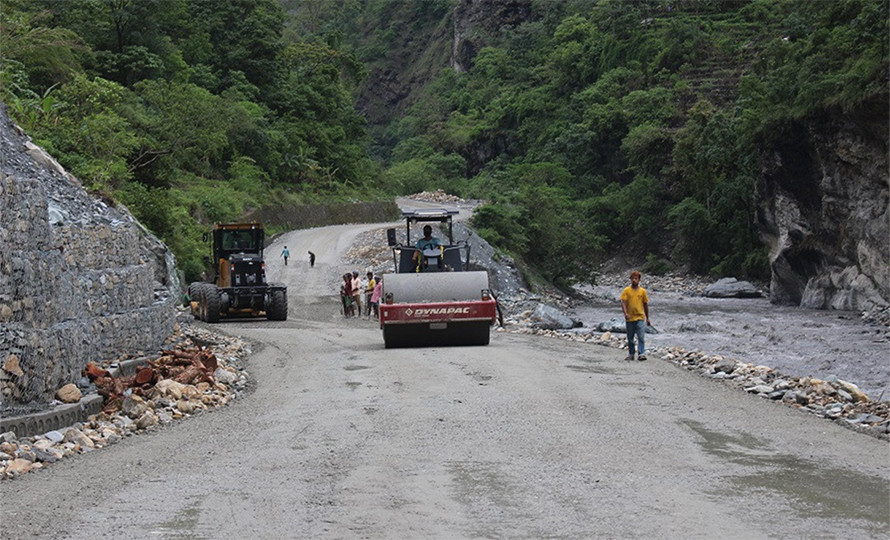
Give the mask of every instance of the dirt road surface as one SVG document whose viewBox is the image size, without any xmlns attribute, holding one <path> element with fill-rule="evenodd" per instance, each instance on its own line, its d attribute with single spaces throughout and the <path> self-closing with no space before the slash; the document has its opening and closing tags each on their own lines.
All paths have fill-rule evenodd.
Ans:
<svg viewBox="0 0 890 540">
<path fill-rule="evenodd" d="M 229 321 L 217 329 L 250 339 L 255 351 L 248 364 L 256 388 L 232 405 L 52 466 L 0 485 L 1 538 L 276 538 L 766 538 L 809 537 L 882 538 L 890 531 L 890 465 L 887 442 L 846 430 L 823 419 L 746 394 L 659 361 L 626 363 L 620 350 L 554 339 L 494 332 L 490 346 L 385 350 L 380 330 L 373 321 L 341 318 L 334 287 L 345 270 L 339 259 L 357 235 L 372 226 L 339 226 L 287 233 L 266 250 L 271 279 L 286 282 L 291 310 L 287 322 Z M 286 243 L 292 255 L 288 268 L 278 255 Z M 308 265 L 308 250 L 317 253 L 315 269 Z"/>
</svg>

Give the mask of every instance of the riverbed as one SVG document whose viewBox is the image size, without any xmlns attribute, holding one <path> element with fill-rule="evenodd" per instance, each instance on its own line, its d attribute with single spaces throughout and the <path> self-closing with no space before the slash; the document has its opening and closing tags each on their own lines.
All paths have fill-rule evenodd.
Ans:
<svg viewBox="0 0 890 540">
<path fill-rule="evenodd" d="M 651 324 L 657 331 L 646 335 L 646 349 L 662 347 L 680 347 L 687 350 L 722 355 L 742 362 L 768 366 L 790 376 L 810 376 L 823 379 L 834 377 L 854 383 L 875 400 L 890 400 L 890 330 L 885 326 L 863 320 L 858 312 L 820 310 L 774 305 L 766 298 L 740 299 L 734 298 L 720 299 L 682 292 L 661 290 L 644 285 L 649 295 Z M 585 290 L 590 300 L 577 306 L 571 316 L 593 329 L 601 322 L 622 316 L 619 298 L 622 286 L 595 286 Z"/>
</svg>

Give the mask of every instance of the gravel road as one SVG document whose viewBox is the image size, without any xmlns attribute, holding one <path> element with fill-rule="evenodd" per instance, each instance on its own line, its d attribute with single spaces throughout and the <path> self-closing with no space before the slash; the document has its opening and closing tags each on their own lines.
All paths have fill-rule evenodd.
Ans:
<svg viewBox="0 0 890 540">
<path fill-rule="evenodd" d="M 283 234 L 266 251 L 270 278 L 287 284 L 291 312 L 287 321 L 230 321 L 217 329 L 251 340 L 255 353 L 248 361 L 255 389 L 229 406 L 95 452 L 64 460 L 42 471 L 0 483 L 2 538 L 557 538 L 770 538 L 807 536 L 862 538 L 887 537 L 890 471 L 887 442 L 850 431 L 819 418 L 738 391 L 659 361 L 625 363 L 620 349 L 495 331 L 490 346 L 384 350 L 381 332 L 373 321 L 341 318 L 333 286 L 349 268 L 340 261 L 355 238 L 379 225 L 320 228 Z M 278 255 L 286 243 L 292 255 L 288 268 Z M 308 249 L 317 254 L 315 269 L 308 266 Z"/>
</svg>

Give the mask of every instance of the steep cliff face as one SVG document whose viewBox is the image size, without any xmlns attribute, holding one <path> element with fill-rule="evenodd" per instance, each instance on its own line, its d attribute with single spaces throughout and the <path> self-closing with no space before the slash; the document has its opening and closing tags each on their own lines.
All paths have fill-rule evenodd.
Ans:
<svg viewBox="0 0 890 540">
<path fill-rule="evenodd" d="M 454 10 L 454 31 L 452 43 L 450 64 L 452 68 L 459 72 L 465 72 L 471 67 L 474 57 L 482 47 L 486 45 L 488 40 L 503 30 L 508 29 L 527 21 L 532 17 L 531 0 L 461 0 Z"/>
<path fill-rule="evenodd" d="M 126 209 L 115 208 L 91 196 L 60 165 L 26 137 L 8 118 L 5 107 L 0 106 L 0 297 L 0 407 L 42 406 L 51 400 L 56 390 L 65 384 L 78 381 L 87 362 L 117 358 L 121 354 L 155 353 L 172 333 L 180 287 L 175 270 L 175 262 L 169 250 L 134 219 Z"/>
<path fill-rule="evenodd" d="M 385 57 L 375 62 L 358 90 L 357 106 L 372 125 L 385 125 L 414 102 L 416 93 L 424 88 L 443 68 L 450 67 L 460 73 L 468 70 L 480 49 L 488 44 L 502 32 L 533 18 L 532 0 L 456 0 L 454 9 L 439 20 L 413 21 L 409 24 L 388 22 L 393 25 L 388 29 L 394 36 Z M 394 9 L 413 10 L 412 3 L 397 4 Z M 376 32 L 380 29 L 376 26 L 367 32 Z"/>
<path fill-rule="evenodd" d="M 758 226 L 769 249 L 772 273 L 771 296 L 773 302 L 819 308 L 860 310 L 890 304 L 890 166 L 888 162 L 888 94 L 882 94 L 848 113 L 836 108 L 791 124 L 762 148 L 761 172 L 756 193 Z"/>
</svg>

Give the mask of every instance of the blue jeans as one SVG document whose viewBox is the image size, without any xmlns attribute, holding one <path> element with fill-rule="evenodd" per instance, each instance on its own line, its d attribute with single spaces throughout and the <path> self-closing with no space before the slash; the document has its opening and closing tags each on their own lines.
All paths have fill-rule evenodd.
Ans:
<svg viewBox="0 0 890 540">
<path fill-rule="evenodd" d="M 641 356 L 645 354 L 645 332 L 646 324 L 645 320 L 639 320 L 641 321 L 626 322 L 626 330 L 629 353 L 630 356 L 634 356 L 636 349 L 634 338 L 635 335 L 639 344 L 639 353 Z"/>
</svg>

